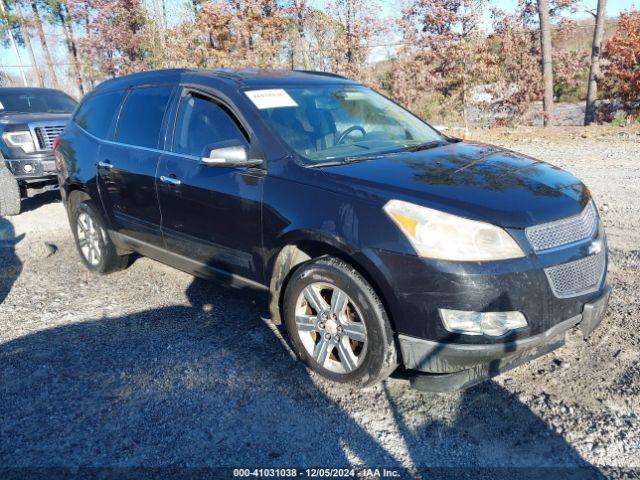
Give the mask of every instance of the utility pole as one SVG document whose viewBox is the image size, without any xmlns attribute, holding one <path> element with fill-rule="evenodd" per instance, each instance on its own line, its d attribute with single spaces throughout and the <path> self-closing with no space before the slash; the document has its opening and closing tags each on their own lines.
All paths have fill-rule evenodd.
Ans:
<svg viewBox="0 0 640 480">
<path fill-rule="evenodd" d="M 6 21 L 8 34 L 10 39 L 11 44 L 17 59 L 18 66 L 20 71 L 24 86 L 29 86 L 27 81 L 19 51 L 13 33 L 5 6 L 5 0 L 0 0 L 0 8 L 2 15 Z"/>
</svg>

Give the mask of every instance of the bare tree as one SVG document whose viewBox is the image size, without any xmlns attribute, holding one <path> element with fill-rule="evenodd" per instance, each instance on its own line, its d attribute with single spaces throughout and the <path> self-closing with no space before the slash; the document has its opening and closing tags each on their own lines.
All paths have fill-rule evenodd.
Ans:
<svg viewBox="0 0 640 480">
<path fill-rule="evenodd" d="M 54 25 L 59 22 L 65 38 L 65 41 L 71 62 L 71 74 L 75 77 L 78 89 L 81 96 L 85 93 L 79 58 L 78 50 L 73 27 L 73 18 L 70 10 L 70 6 L 66 0 L 48 0 L 47 6 L 51 14 L 50 22 Z"/>
<path fill-rule="evenodd" d="M 598 81 L 600 77 L 600 64 L 601 48 L 604 30 L 604 26 L 606 18 L 606 0 L 598 0 L 597 9 L 596 13 L 591 12 L 595 17 L 595 26 L 592 45 L 590 68 L 588 82 L 588 89 L 585 110 L 585 116 L 584 123 L 586 127 L 595 121 L 595 115 L 598 85 Z"/>
<path fill-rule="evenodd" d="M 47 63 L 54 87 L 59 89 L 59 84 L 53 62 L 44 31 L 37 2 L 37 0 L 31 0 L 30 3 L 33 13 L 33 18 L 36 30 L 38 34 L 45 57 L 45 62 Z"/>
<path fill-rule="evenodd" d="M 26 22 L 19 2 L 15 2 L 14 6 L 18 23 L 20 28 L 20 32 L 25 49 L 27 50 L 33 71 L 39 86 L 44 88 L 44 80 L 35 57 L 31 42 L 30 34 L 28 26 Z"/>
<path fill-rule="evenodd" d="M 550 19 L 549 4 L 548 0 L 537 0 L 540 26 L 541 52 L 544 92 L 543 101 L 544 115 L 543 122 L 545 127 L 551 123 L 553 112 L 553 102 L 554 98 L 553 89 L 553 61 L 551 24 Z"/>
<path fill-rule="evenodd" d="M 159 0 L 152 0 L 153 12 L 157 23 L 160 28 L 164 29 L 167 27 L 164 23 L 164 17 L 162 13 L 162 9 Z"/>
<path fill-rule="evenodd" d="M 166 25 L 159 0 L 152 0 L 153 12 L 151 16 L 154 18 L 155 25 L 153 29 L 153 33 L 155 48 L 154 55 L 162 66 L 165 66 L 166 61 L 165 56 L 167 55 L 166 46 Z"/>
<path fill-rule="evenodd" d="M 10 19 L 9 20 L 8 8 L 6 4 L 6 0 L 0 0 L 0 12 L 6 25 L 6 29 L 15 55 L 16 57 L 24 86 L 28 85 L 21 59 L 17 45 L 12 29 Z"/>
</svg>

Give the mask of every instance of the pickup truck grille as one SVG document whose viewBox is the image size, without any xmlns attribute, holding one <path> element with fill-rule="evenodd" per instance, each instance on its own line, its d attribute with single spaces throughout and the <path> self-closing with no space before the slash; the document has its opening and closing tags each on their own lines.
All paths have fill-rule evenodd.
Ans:
<svg viewBox="0 0 640 480">
<path fill-rule="evenodd" d="M 602 250 L 601 252 L 582 258 L 578 260 L 550 267 L 544 270 L 554 295 L 558 298 L 568 298 L 583 295 L 597 291 L 601 284 L 605 274 L 606 262 L 606 250 Z"/>
<path fill-rule="evenodd" d="M 539 251 L 558 247 L 590 238 L 595 234 L 598 224 L 598 217 L 596 209 L 592 201 L 590 201 L 581 213 L 577 215 L 559 220 L 530 227 L 525 229 L 525 233 L 534 250 Z"/>
<path fill-rule="evenodd" d="M 33 128 L 38 142 L 39 150 L 51 150 L 53 147 L 53 143 L 55 139 L 63 133 L 65 125 L 47 125 L 43 126 L 40 126 Z"/>
</svg>

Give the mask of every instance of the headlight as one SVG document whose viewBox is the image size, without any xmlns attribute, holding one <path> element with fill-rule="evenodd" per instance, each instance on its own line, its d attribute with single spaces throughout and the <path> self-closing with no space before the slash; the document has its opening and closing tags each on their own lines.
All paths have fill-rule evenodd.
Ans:
<svg viewBox="0 0 640 480">
<path fill-rule="evenodd" d="M 484 312 L 462 311 L 443 309 L 439 309 L 440 315 L 446 329 L 453 333 L 460 333 L 470 335 L 484 335 L 496 337 L 502 336 L 513 330 L 526 327 L 527 323 L 525 316 L 520 312 L 516 311 L 494 312 Z"/>
<path fill-rule="evenodd" d="M 35 147 L 30 131 L 16 131 L 14 132 L 6 132 L 3 134 L 3 138 L 8 145 L 15 147 L 21 147 L 25 153 L 31 153 L 35 151 Z"/>
<path fill-rule="evenodd" d="M 412 244 L 419 256 L 434 259 L 465 261 L 489 261 L 524 257 L 524 253 L 512 237 L 503 229 L 487 223 L 467 219 L 439 211 L 398 200 L 391 200 L 384 207 L 385 211 L 404 233 Z"/>
</svg>

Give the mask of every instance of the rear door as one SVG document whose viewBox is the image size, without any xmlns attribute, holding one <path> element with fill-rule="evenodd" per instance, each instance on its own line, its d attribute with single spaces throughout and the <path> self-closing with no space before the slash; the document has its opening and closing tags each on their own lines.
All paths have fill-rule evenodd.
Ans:
<svg viewBox="0 0 640 480">
<path fill-rule="evenodd" d="M 160 226 L 160 211 L 156 194 L 156 175 L 162 151 L 160 146 L 164 143 L 164 132 L 166 125 L 165 113 L 168 109 L 175 87 L 171 86 L 145 86 L 131 89 L 124 100 L 116 126 L 113 141 L 104 142 L 99 153 L 98 169 L 100 192 L 107 211 L 111 218 L 112 227 L 119 233 L 158 247 L 164 247 Z"/>
<path fill-rule="evenodd" d="M 213 96 L 185 88 L 181 93 L 176 113 L 174 133 L 167 143 L 167 151 L 160 162 L 158 174 L 158 195 L 162 217 L 162 231 L 168 249 L 206 266 L 262 283 L 261 246 L 261 206 L 264 172 L 261 168 L 233 167 L 213 167 L 205 165 L 200 161 L 207 148 L 231 141 L 243 141 L 251 151 L 248 132 L 227 105 Z"/>
</svg>

